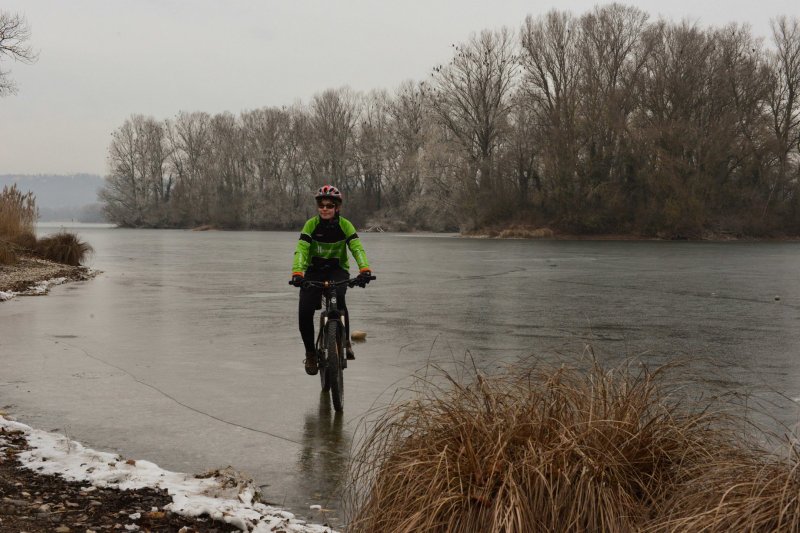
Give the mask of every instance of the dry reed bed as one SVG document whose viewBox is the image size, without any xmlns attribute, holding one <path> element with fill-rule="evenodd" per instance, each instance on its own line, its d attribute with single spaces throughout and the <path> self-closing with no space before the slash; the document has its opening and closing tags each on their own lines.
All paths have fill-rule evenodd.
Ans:
<svg viewBox="0 0 800 533">
<path fill-rule="evenodd" d="M 30 192 L 23 194 L 15 185 L 7 186 L 0 191 L 0 265 L 15 265 L 23 258 L 32 256 L 72 266 L 79 266 L 93 250 L 90 245 L 80 240 L 75 234 L 64 231 L 39 239 L 35 235 L 35 225 L 38 215 L 34 195 Z"/>
<path fill-rule="evenodd" d="M 5 186 L 0 193 L 0 235 L 14 236 L 26 233 L 33 233 L 36 220 L 38 216 L 34 195 L 31 192 L 23 193 L 14 184 L 11 186 Z"/>
<path fill-rule="evenodd" d="M 646 367 L 627 365 L 605 370 L 595 361 L 588 370 L 563 366 L 515 367 L 491 378 L 479 374 L 466 385 L 441 372 L 446 383 L 420 377 L 412 399 L 395 404 L 382 412 L 360 445 L 352 463 L 347 505 L 351 532 L 602 531 L 798 531 L 800 482 L 797 471 L 797 457 L 774 458 L 741 435 L 741 423 L 725 413 L 725 406 L 698 406 L 669 385 L 664 368 L 651 372 Z"/>
</svg>

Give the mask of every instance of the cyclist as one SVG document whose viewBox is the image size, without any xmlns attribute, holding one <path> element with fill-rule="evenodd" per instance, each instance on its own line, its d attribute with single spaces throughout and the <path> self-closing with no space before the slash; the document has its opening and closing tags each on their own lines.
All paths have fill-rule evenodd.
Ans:
<svg viewBox="0 0 800 533">
<path fill-rule="evenodd" d="M 320 281 L 341 281 L 349 278 L 348 248 L 355 259 L 360 272 L 357 278 L 359 285 L 363 287 L 369 282 L 371 270 L 363 247 L 352 223 L 340 215 L 343 196 L 336 187 L 329 185 L 322 185 L 315 194 L 318 210 L 318 215 L 308 220 L 303 227 L 295 250 L 292 268 L 292 284 L 301 287 L 299 301 L 299 328 L 306 352 L 304 363 L 306 374 L 316 375 L 318 370 L 314 331 L 314 310 L 321 308 L 322 288 L 302 287 L 303 280 Z M 350 340 L 349 327 L 350 323 L 345 301 L 346 284 L 337 288 L 337 303 L 345 318 L 346 330 L 346 359 L 355 359 Z"/>
</svg>

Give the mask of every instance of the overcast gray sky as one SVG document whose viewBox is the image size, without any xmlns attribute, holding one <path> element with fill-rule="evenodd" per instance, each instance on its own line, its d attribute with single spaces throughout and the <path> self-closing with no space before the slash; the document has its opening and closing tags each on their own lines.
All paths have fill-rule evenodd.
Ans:
<svg viewBox="0 0 800 533">
<path fill-rule="evenodd" d="M 575 0 L 557 2 L 507 0 L 346 0 L 1 0 L 0 10 L 25 15 L 32 31 L 31 45 L 41 54 L 38 62 L 32 65 L 2 62 L 18 85 L 18 94 L 0 99 L 0 174 L 35 174 L 106 173 L 106 150 L 111 133 L 135 112 L 165 120 L 180 111 L 231 112 L 303 102 L 322 90 L 348 85 L 359 92 L 380 88 L 394 90 L 404 79 L 426 80 L 432 66 L 450 59 L 450 44 L 466 40 L 472 32 L 506 26 L 518 30 L 527 14 L 540 15 L 555 7 L 580 14 L 593 8 L 599 2 Z M 624 3 L 640 7 L 654 18 L 688 19 L 703 26 L 720 26 L 732 21 L 751 23 L 754 34 L 769 37 L 769 20 L 778 15 L 800 16 L 798 0 L 736 0 L 727 2 L 699 0 L 639 0 Z"/>
</svg>

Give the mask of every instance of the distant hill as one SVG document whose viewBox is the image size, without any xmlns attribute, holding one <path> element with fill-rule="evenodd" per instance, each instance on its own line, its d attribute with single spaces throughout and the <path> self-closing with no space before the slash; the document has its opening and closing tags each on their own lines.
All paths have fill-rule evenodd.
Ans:
<svg viewBox="0 0 800 533">
<path fill-rule="evenodd" d="M 88 174 L 64 175 L 0 175 L 0 188 L 16 183 L 17 187 L 24 193 L 30 191 L 35 195 L 37 205 L 41 208 L 53 208 L 78 207 L 98 202 L 97 192 L 103 185 L 104 181 L 101 176 Z"/>
<path fill-rule="evenodd" d="M 104 184 L 104 180 L 101 176 L 89 174 L 61 175 L 28 175 L 9 174 L 0 176 L 0 188 L 16 184 L 18 189 L 24 193 L 31 191 L 36 199 L 36 203 L 40 213 L 40 221 L 59 221 L 74 220 L 84 222 L 98 222 L 103 220 L 101 207 L 98 201 L 97 194 Z"/>
</svg>

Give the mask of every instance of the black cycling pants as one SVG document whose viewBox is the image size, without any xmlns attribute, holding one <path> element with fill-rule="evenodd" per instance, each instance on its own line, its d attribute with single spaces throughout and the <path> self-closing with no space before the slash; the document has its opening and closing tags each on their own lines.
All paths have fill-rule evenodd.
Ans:
<svg viewBox="0 0 800 533">
<path fill-rule="evenodd" d="M 309 288 L 302 287 L 300 291 L 299 306 L 299 328 L 305 348 L 307 353 L 315 351 L 314 317 L 315 309 L 321 309 L 322 289 L 317 287 Z M 311 281 L 341 281 L 349 278 L 349 273 L 342 268 L 322 271 L 309 271 L 305 273 L 305 279 Z M 349 330 L 350 322 L 345 297 L 347 285 L 342 285 L 337 288 L 337 298 L 338 308 L 344 315 L 346 327 L 346 341 L 350 338 Z"/>
</svg>

